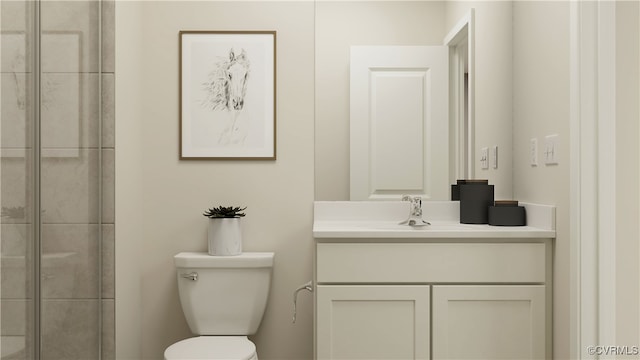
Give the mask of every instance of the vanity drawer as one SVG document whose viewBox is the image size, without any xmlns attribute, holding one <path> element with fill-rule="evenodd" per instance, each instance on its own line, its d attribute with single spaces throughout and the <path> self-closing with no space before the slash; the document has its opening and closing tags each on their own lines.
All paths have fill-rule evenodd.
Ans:
<svg viewBox="0 0 640 360">
<path fill-rule="evenodd" d="M 317 283 L 488 283 L 544 283 L 546 278 L 545 243 L 321 243 L 317 243 Z"/>
</svg>

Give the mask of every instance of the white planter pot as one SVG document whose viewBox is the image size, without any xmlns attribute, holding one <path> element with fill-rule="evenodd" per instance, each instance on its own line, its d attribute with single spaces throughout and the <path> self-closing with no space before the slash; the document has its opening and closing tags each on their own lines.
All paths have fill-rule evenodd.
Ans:
<svg viewBox="0 0 640 360">
<path fill-rule="evenodd" d="M 218 256 L 227 256 L 240 255 L 242 252 L 242 237 L 240 223 L 241 218 L 218 218 L 214 219 L 209 219 L 208 242 L 208 251 L 209 255 Z"/>
</svg>

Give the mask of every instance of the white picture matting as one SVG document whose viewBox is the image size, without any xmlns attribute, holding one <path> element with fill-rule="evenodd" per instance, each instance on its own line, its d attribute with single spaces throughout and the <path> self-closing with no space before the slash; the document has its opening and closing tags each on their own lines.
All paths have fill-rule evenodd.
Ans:
<svg viewBox="0 0 640 360">
<path fill-rule="evenodd" d="M 275 32 L 227 32 L 205 31 L 181 31 L 180 36 L 180 143 L 180 159 L 275 159 Z"/>
</svg>

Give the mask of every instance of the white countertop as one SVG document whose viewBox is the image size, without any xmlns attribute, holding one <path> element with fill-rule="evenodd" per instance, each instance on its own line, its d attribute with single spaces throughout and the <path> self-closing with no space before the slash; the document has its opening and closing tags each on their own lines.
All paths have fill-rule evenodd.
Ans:
<svg viewBox="0 0 640 360">
<path fill-rule="evenodd" d="M 315 238 L 551 238 L 555 237 L 555 231 L 542 229 L 529 226 L 516 226 L 512 227 L 481 225 L 462 224 L 455 222 L 431 221 L 431 225 L 423 227 L 413 227 L 406 225 L 400 225 L 396 222 L 341 221 L 319 221 L 314 223 L 313 232 Z"/>
<path fill-rule="evenodd" d="M 408 216 L 410 205 L 406 202 L 383 202 L 319 201 L 314 203 L 314 220 L 313 233 L 314 237 L 319 239 L 328 238 L 360 238 L 484 238 L 504 239 L 509 238 L 555 238 L 555 207 L 546 205 L 528 204 L 520 204 L 526 207 L 528 226 L 498 226 L 463 224 L 459 223 L 459 202 L 423 202 L 423 218 L 432 224 L 424 227 L 414 227 L 398 224 Z"/>
</svg>

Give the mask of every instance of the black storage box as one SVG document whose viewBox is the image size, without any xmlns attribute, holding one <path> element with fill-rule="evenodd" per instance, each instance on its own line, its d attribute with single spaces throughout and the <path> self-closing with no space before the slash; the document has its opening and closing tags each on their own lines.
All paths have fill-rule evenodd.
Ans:
<svg viewBox="0 0 640 360">
<path fill-rule="evenodd" d="M 466 183 L 466 180 L 457 180 L 456 184 L 451 185 L 451 201 L 459 201 L 460 199 L 460 185 L 462 185 Z"/>
<path fill-rule="evenodd" d="M 488 210 L 488 224 L 494 226 L 526 226 L 526 212 L 524 207 L 518 205 L 518 201 L 496 201 L 494 206 L 490 206 Z"/>
<path fill-rule="evenodd" d="M 488 224 L 488 208 L 494 204 L 494 185 L 488 185 L 488 180 L 465 180 L 465 183 L 458 185 L 460 196 L 460 223 L 471 224 Z"/>
</svg>

